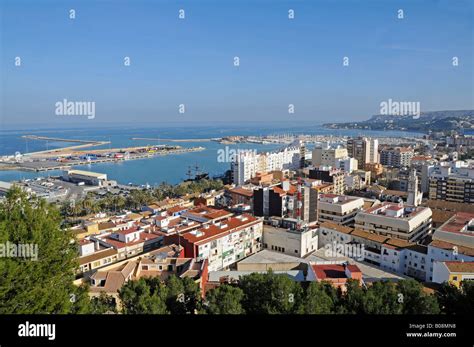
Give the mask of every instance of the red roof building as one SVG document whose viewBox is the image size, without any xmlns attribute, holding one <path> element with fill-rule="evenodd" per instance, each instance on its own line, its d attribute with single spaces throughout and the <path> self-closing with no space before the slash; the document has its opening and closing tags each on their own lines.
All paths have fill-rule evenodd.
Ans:
<svg viewBox="0 0 474 347">
<path fill-rule="evenodd" d="M 340 288 L 345 291 L 346 285 L 348 279 L 352 279 L 356 280 L 362 285 L 362 273 L 357 265 L 347 264 L 315 264 L 310 267 L 313 272 L 317 282 L 325 281 L 330 282 L 334 286 Z"/>
</svg>

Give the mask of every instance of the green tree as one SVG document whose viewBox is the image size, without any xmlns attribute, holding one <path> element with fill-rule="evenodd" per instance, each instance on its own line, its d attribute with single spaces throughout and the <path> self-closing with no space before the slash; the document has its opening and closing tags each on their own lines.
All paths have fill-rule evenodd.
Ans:
<svg viewBox="0 0 474 347">
<path fill-rule="evenodd" d="M 434 295 L 429 295 L 423 291 L 423 286 L 419 283 L 412 279 L 407 280 L 402 280 L 397 283 L 397 289 L 400 301 L 402 301 L 403 305 L 401 313 L 406 314 L 437 314 L 440 312 L 439 305 Z"/>
<path fill-rule="evenodd" d="M 364 296 L 362 302 L 362 312 L 366 314 L 400 314 L 403 308 L 402 301 L 396 288 L 394 283 L 387 281 L 381 281 L 379 282 L 375 282 L 364 291 Z"/>
<path fill-rule="evenodd" d="M 333 287 L 329 283 L 319 282 L 311 282 L 308 287 L 307 287 L 300 306 L 299 309 L 299 313 L 306 314 L 329 314 L 334 312 L 336 292 Z"/>
<path fill-rule="evenodd" d="M 59 211 L 55 206 L 47 204 L 45 200 L 34 197 L 30 198 L 18 188 L 13 188 L 7 193 L 5 201 L 0 204 L 0 243 L 13 245 L 32 246 L 33 255 L 37 252 L 37 258 L 7 257 L 2 258 L 0 262 L 0 314 L 17 313 L 24 314 L 47 313 L 68 313 L 74 308 L 70 296 L 75 293 L 77 289 L 73 284 L 75 270 L 78 265 L 76 261 L 77 253 L 76 245 L 70 241 L 74 238 L 71 233 L 60 228 L 61 218 Z"/>
<path fill-rule="evenodd" d="M 153 289 L 148 279 L 142 278 L 137 281 L 129 281 L 123 286 L 119 292 L 119 297 L 122 303 L 123 313 L 128 314 L 167 314 L 166 302 L 167 288 L 162 284 L 156 285 L 153 282 Z"/>
<path fill-rule="evenodd" d="M 89 285 L 83 285 L 74 288 L 74 292 L 70 296 L 70 300 L 72 303 L 71 314 L 87 314 L 91 313 L 91 302 L 88 295 Z"/>
<path fill-rule="evenodd" d="M 245 311 L 250 314 L 287 314 L 296 313 L 301 300 L 302 293 L 302 289 L 300 285 L 285 275 L 277 275 L 271 270 L 267 273 L 254 273 L 244 276 L 240 280 L 239 287 L 244 291 L 244 297 L 242 301 L 242 305 Z"/>
<path fill-rule="evenodd" d="M 241 314 L 245 313 L 242 307 L 241 302 L 244 296 L 243 292 L 240 288 L 225 284 L 213 289 L 206 293 L 206 303 L 203 312 L 210 314 Z"/>
<path fill-rule="evenodd" d="M 117 313 L 117 310 L 115 298 L 106 294 L 105 292 L 101 292 L 99 296 L 91 298 L 90 301 L 90 313 L 95 314 Z"/>
<path fill-rule="evenodd" d="M 365 293 L 364 289 L 360 285 L 358 280 L 349 279 L 346 284 L 346 291 L 344 292 L 339 289 L 338 292 L 338 306 L 336 310 L 337 313 L 352 314 L 360 314 L 364 313 L 364 299 Z"/>
<path fill-rule="evenodd" d="M 448 314 L 471 314 L 474 310 L 474 282 L 470 281 L 462 281 L 460 288 L 457 287 L 447 282 L 442 284 L 436 295 L 439 305 L 441 312 Z"/>
<path fill-rule="evenodd" d="M 188 277 L 180 278 L 172 274 L 166 282 L 167 290 L 168 288 L 166 301 L 168 310 L 173 314 L 193 314 L 200 309 L 201 299 L 199 286 L 193 279 Z"/>
</svg>

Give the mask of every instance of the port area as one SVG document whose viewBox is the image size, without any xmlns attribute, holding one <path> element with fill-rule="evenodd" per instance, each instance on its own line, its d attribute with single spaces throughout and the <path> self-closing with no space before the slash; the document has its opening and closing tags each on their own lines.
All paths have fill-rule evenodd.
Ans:
<svg viewBox="0 0 474 347">
<path fill-rule="evenodd" d="M 62 170 L 72 166 L 121 161 L 128 160 L 151 158 L 157 156 L 177 154 L 200 151 L 204 150 L 204 147 L 186 147 L 166 145 L 160 145 L 119 148 L 99 149 L 80 150 L 81 148 L 99 146 L 109 144 L 111 142 L 97 141 L 74 140 L 34 136 L 31 135 L 25 138 L 38 140 L 57 141 L 61 141 L 71 143 L 81 143 L 77 145 L 36 152 L 0 157 L 0 171 L 12 170 L 31 171 L 39 172 L 39 171 Z"/>
</svg>

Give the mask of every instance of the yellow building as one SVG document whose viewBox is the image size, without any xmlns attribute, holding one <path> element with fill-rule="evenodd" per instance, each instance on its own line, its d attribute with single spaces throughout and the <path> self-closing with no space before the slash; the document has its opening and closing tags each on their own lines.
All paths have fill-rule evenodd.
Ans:
<svg viewBox="0 0 474 347">
<path fill-rule="evenodd" d="M 433 272 L 433 282 L 439 283 L 448 282 L 454 285 L 459 288 L 462 281 L 474 280 L 474 262 L 454 261 L 447 261 L 443 262 L 435 262 Z"/>
</svg>

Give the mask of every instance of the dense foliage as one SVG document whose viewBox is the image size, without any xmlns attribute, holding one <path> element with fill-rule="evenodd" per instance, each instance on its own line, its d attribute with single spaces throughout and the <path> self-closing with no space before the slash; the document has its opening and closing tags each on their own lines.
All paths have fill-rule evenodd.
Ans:
<svg viewBox="0 0 474 347">
<path fill-rule="evenodd" d="M 64 202 L 60 209 L 63 216 L 74 217 L 78 217 L 100 212 L 119 212 L 124 209 L 133 210 L 140 210 L 142 206 L 168 198 L 177 198 L 213 190 L 219 190 L 223 188 L 223 184 L 221 180 L 214 180 L 200 179 L 202 180 L 185 182 L 175 185 L 163 183 L 153 189 L 132 189 L 128 195 L 116 195 L 109 193 L 104 196 L 98 196 L 94 193 L 90 193 L 83 199 L 76 203 Z"/>
<path fill-rule="evenodd" d="M 175 276 L 171 276 L 164 284 L 159 278 L 142 278 L 137 281 L 130 281 L 121 288 L 119 295 L 122 305 L 123 313 L 130 314 L 193 314 L 197 312 L 201 303 L 199 290 L 199 286 L 190 278 L 179 278 Z"/>
<path fill-rule="evenodd" d="M 472 312 L 472 284 L 466 283 L 462 289 L 447 285 L 443 286 L 450 290 L 448 295 L 435 295 L 425 293 L 422 285 L 414 280 L 403 280 L 396 282 L 380 281 L 367 286 L 360 286 L 356 280 L 348 280 L 346 291 L 337 289 L 327 282 L 313 282 L 306 284 L 296 282 L 284 275 L 279 275 L 270 271 L 266 273 L 255 273 L 242 277 L 239 283 L 234 285 L 224 284 L 207 292 L 201 303 L 199 287 L 193 285 L 187 290 L 185 284 L 186 280 L 173 277 L 164 284 L 155 279 L 144 279 L 129 282 L 121 290 L 120 297 L 123 301 L 123 313 L 168 313 L 241 314 L 245 313 L 250 314 L 418 314 L 463 313 Z M 438 302 L 444 302 L 441 308 Z"/>
<path fill-rule="evenodd" d="M 0 259 L 0 314 L 15 313 L 27 314 L 32 313 L 64 313 L 75 312 L 75 302 L 81 302 L 85 292 L 73 285 L 74 272 L 77 267 L 77 249 L 70 234 L 60 228 L 61 218 L 59 212 L 54 206 L 47 204 L 44 200 L 33 197 L 29 199 L 27 195 L 17 187 L 9 191 L 4 201 L 0 203 L 0 243 L 2 247 L 30 249 L 30 256 L 12 256 L 13 253 L 3 255 Z"/>
</svg>

